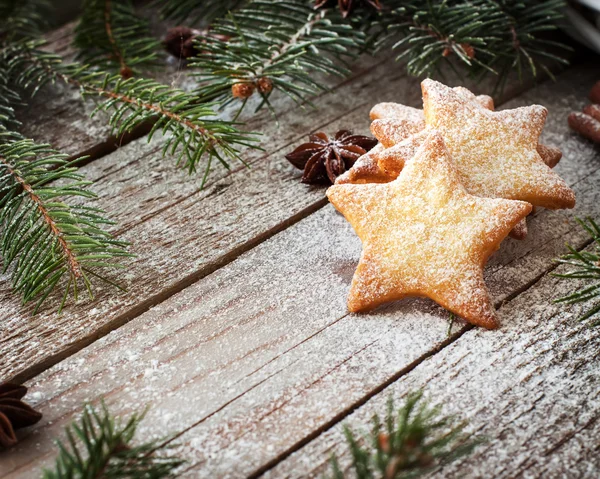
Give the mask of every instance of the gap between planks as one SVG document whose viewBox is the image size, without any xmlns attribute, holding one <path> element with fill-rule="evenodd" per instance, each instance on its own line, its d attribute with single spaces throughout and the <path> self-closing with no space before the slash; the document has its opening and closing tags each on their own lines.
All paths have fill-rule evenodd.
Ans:
<svg viewBox="0 0 600 479">
<path fill-rule="evenodd" d="M 294 390 L 292 386 L 297 379 L 302 385 L 302 380 L 293 375 L 313 374 L 307 364 L 304 369 L 291 368 L 290 363 L 295 364 L 311 350 L 326 352 L 323 348 L 326 344 L 333 344 L 342 349 L 351 347 L 344 345 L 344 341 L 358 338 L 350 333 L 350 329 L 363 328 L 359 333 L 365 336 L 373 333 L 366 324 L 366 318 L 375 328 L 378 324 L 392 329 L 379 331 L 400 341 L 403 333 L 391 324 L 387 325 L 385 318 L 391 314 L 390 320 L 397 320 L 398 310 L 406 312 L 404 327 L 409 328 L 420 324 L 419 334 L 413 334 L 403 343 L 413 348 L 422 348 L 426 351 L 436 342 L 445 340 L 445 326 L 442 321 L 443 313 L 435 308 L 423 316 L 426 303 L 420 302 L 398 305 L 367 318 L 361 317 L 352 317 L 342 314 L 343 320 L 332 309 L 330 313 L 328 308 L 332 308 L 336 311 L 345 311 L 345 292 L 348 282 L 336 283 L 334 289 L 321 292 L 326 296 L 318 301 L 310 295 L 301 300 L 307 304 L 298 304 L 296 309 L 307 309 L 303 316 L 288 324 L 267 323 L 263 325 L 268 333 L 269 338 L 266 345 L 259 344 L 252 347 L 257 325 L 252 322 L 265 321 L 266 316 L 270 314 L 270 320 L 281 321 L 290 321 L 286 316 L 292 312 L 285 309 L 293 305 L 293 297 L 290 291 L 284 290 L 277 299 L 283 301 L 281 312 L 271 310 L 280 302 L 264 305 L 265 310 L 259 308 L 254 312 L 245 310 L 251 305 L 241 300 L 244 296 L 243 290 L 230 297 L 233 292 L 222 291 L 222 285 L 230 284 L 232 280 L 238 282 L 257 269 L 252 264 L 252 258 L 259 258 L 277 261 L 272 252 L 264 257 L 272 244 L 285 244 L 285 248 L 292 248 L 295 242 L 291 240 L 301 227 L 308 228 L 307 233 L 313 235 L 327 224 L 330 228 L 332 221 L 345 232 L 344 237 L 353 239 L 351 244 L 335 244 L 335 230 L 328 230 L 322 240 L 334 241 L 324 253 L 335 259 L 340 247 L 351 247 L 349 251 L 343 251 L 341 261 L 336 260 L 335 264 L 341 263 L 342 269 L 332 277 L 311 277 L 310 285 L 327 285 L 334 277 L 343 277 L 348 281 L 353 269 L 353 263 L 347 264 L 348 258 L 354 258 L 359 247 L 355 238 L 351 235 L 345 222 L 336 216 L 331 217 L 331 207 L 316 214 L 301 222 L 293 228 L 265 243 L 242 257 L 230 266 L 224 268 L 151 311 L 141 318 L 118 330 L 100 343 L 86 349 L 73 358 L 56 367 L 35 380 L 32 389 L 34 396 L 38 390 L 45 391 L 43 407 L 48 409 L 52 426 L 43 425 L 36 429 L 38 435 L 34 434 L 29 443 L 38 441 L 43 445 L 36 452 L 43 455 L 51 438 L 62 424 L 76 411 L 83 398 L 93 399 L 105 391 L 108 402 L 117 405 L 121 413 L 129 412 L 135 403 L 149 401 L 161 403 L 150 411 L 149 423 L 144 426 L 142 433 L 151 436 L 159 431 L 163 434 L 179 431 L 186 428 L 177 423 L 179 411 L 183 409 L 190 415 L 203 415 L 202 410 L 207 404 L 214 410 L 208 412 L 214 420 L 204 419 L 195 422 L 190 416 L 189 421 L 202 424 L 203 428 L 195 427 L 182 437 L 185 441 L 182 451 L 191 453 L 193 462 L 199 467 L 203 465 L 208 469 L 203 473 L 214 473 L 220 467 L 215 461 L 237 451 L 234 457 L 257 456 L 257 459 L 249 458 L 248 464 L 223 464 L 222 467 L 231 466 L 233 471 L 240 467 L 246 467 L 246 475 L 252 473 L 252 461 L 268 462 L 264 455 L 273 456 L 298 440 L 294 435 L 290 436 L 280 423 L 288 418 L 291 411 L 284 398 L 287 394 L 286 387 L 293 398 Z M 490 288 L 495 297 L 502 296 L 502 291 L 507 289 L 507 279 L 502 277 L 502 270 L 509 269 L 516 280 L 522 278 L 526 270 L 519 271 L 514 258 L 522 256 L 522 251 L 529 250 L 530 254 L 526 261 L 521 261 L 521 268 L 534 269 L 527 273 L 534 278 L 547 268 L 548 258 L 553 258 L 556 250 L 561 251 L 561 237 L 567 237 L 579 246 L 585 240 L 577 230 L 573 230 L 572 221 L 567 229 L 562 223 L 572 214 L 563 212 L 543 212 L 532 219 L 533 226 L 530 239 L 523 243 L 511 242 L 506 243 L 501 253 L 491 265 L 494 272 L 494 278 Z M 171 360 L 171 367 L 175 367 L 175 360 L 184 361 L 179 367 L 174 369 L 176 376 L 185 373 L 186 367 L 203 368 L 202 362 L 219 360 L 232 361 L 231 355 L 242 354 L 240 359 L 227 363 L 222 367 L 233 368 L 228 374 L 235 373 L 235 388 L 243 388 L 245 383 L 254 381 L 253 385 L 247 386 L 247 394 L 242 395 L 240 400 L 232 402 L 234 407 L 238 401 L 244 403 L 228 411 L 221 409 L 222 413 L 216 412 L 213 402 L 222 403 L 229 393 L 221 385 L 221 381 L 227 383 L 227 379 L 218 377 L 213 380 L 209 375 L 202 379 L 202 384 L 193 384 L 194 377 L 181 377 L 175 378 L 163 375 L 169 371 L 169 361 L 165 361 L 165 372 L 157 371 L 157 379 L 166 390 L 156 397 L 152 388 L 146 390 L 152 383 L 150 379 L 146 380 L 138 375 L 122 377 L 128 381 L 115 388 L 110 383 L 114 380 L 118 383 L 122 380 L 110 373 L 114 367 L 119 368 L 124 359 L 119 356 L 128 352 L 128 348 L 137 349 L 137 341 L 142 341 L 142 352 L 146 346 L 151 348 L 143 353 L 147 358 L 155 358 L 160 363 L 161 355 L 170 355 L 174 347 L 179 351 Z M 555 135 L 563 137 L 559 143 L 565 150 L 566 156 L 578 154 L 579 163 L 565 161 L 561 166 L 570 183 L 580 184 L 584 187 L 578 189 L 580 203 L 578 207 L 582 213 L 591 213 L 598 203 L 597 196 L 590 187 L 598 181 L 597 166 L 594 162 L 594 151 L 588 144 L 576 138 L 564 137 L 565 125 L 562 116 L 555 119 L 550 129 L 550 136 Z M 372 338 L 361 345 L 362 337 L 354 350 L 349 356 L 344 356 L 344 351 L 327 353 L 332 354 L 333 358 L 321 357 L 319 361 L 334 360 L 336 366 L 327 368 L 325 373 L 317 373 L 316 379 L 307 378 L 309 384 L 294 394 L 302 395 L 307 391 L 318 390 L 312 394 L 316 398 L 306 402 L 306 413 L 316 414 L 315 418 L 308 421 L 305 427 L 309 429 L 313 421 L 320 421 L 318 403 L 319 394 L 332 394 L 341 401 L 345 400 L 343 396 L 330 390 L 318 391 L 324 379 L 333 372 L 339 375 L 340 364 L 349 367 L 359 367 L 348 365 L 357 360 L 352 356 L 358 351 L 372 351 Z M 409 355 L 404 365 L 392 356 L 385 364 L 385 368 L 377 372 L 376 377 L 372 377 L 367 371 L 359 371 L 356 375 L 346 378 L 348 383 L 341 378 L 342 384 L 348 397 L 347 403 L 352 403 L 352 398 L 360 396 L 381 382 L 387 374 L 394 374 L 417 356 Z M 287 359 L 288 364 L 273 364 L 271 368 L 265 367 L 272 359 L 256 361 L 252 355 L 267 348 L 268 353 L 278 353 L 277 348 L 286 337 L 277 338 L 277 328 L 281 330 L 299 329 L 293 333 L 300 336 L 300 341 L 295 341 L 295 357 Z M 591 75 L 576 71 L 562 79 L 561 87 L 548 85 L 537 94 L 543 98 L 553 97 L 552 92 L 567 95 L 565 84 L 578 83 L 585 84 Z M 244 423 L 238 423 L 242 416 L 250 418 L 261 415 L 266 422 L 261 436 L 254 439 L 248 438 L 249 443 L 239 440 L 238 434 L 242 436 L 253 431 L 261 422 L 245 424 L 250 430 L 243 429 Z M 340 327 L 327 327 L 323 331 L 336 340 L 324 343 L 316 341 L 304 341 L 312 335 L 315 339 L 324 335 L 315 334 L 315 330 L 311 330 L 312 326 L 331 322 Z M 183 381 L 173 392 L 180 397 L 186 397 L 190 403 L 170 400 L 168 395 L 172 380 Z M 152 342 L 143 328 L 148 327 L 154 332 L 165 326 L 171 330 L 158 333 L 163 337 L 151 347 Z M 87 372 L 81 376 L 77 373 L 81 359 L 99 371 L 91 375 Z M 236 330 L 235 328 L 243 328 L 238 334 L 244 339 L 241 343 L 229 343 L 224 335 Z M 553 243 L 539 251 L 531 248 L 541 240 L 548 237 L 555 238 Z M 229 319 L 234 322 L 220 333 L 218 328 L 226 313 L 235 315 Z M 141 358 L 132 362 L 125 370 L 140 371 L 134 364 L 142 366 L 146 362 Z M 271 442 L 269 440 L 268 427 L 275 428 L 279 427 L 279 436 Z M 27 461 L 27 450 L 15 451 L 15 457 Z M 318 270 L 312 271 L 311 275 L 325 268 L 332 268 L 330 263 L 317 263 Z M 268 383 L 279 380 L 275 390 L 264 390 Z M 290 259 L 301 261 L 303 257 L 295 258 L 302 251 L 292 250 Z M 279 449 L 271 453 L 264 450 L 269 443 Z M 247 293 L 256 296 L 262 289 L 251 288 Z M 236 314 L 250 315 L 237 324 Z M 197 317 L 203 310 L 206 315 L 204 321 L 199 323 Z M 571 95 L 571 104 L 575 101 L 572 97 L 576 95 L 580 88 L 573 88 Z M 362 385 L 355 382 L 360 376 L 360 382 L 371 381 L 373 385 Z M 282 273 L 285 277 L 282 288 L 293 275 Z M 185 316 L 189 315 L 195 319 L 187 326 Z M 164 414 L 176 415 L 165 423 Z M 241 346 L 251 349 L 244 353 L 237 351 Z M 219 339 L 220 346 L 212 346 L 211 341 Z M 196 336 L 203 338 L 200 344 L 193 342 Z M 256 406 L 254 401 L 268 401 L 262 405 Z M 531 102 L 532 98 L 526 97 L 518 101 Z M 325 306 L 324 301 L 335 302 L 332 306 Z M 263 377 L 252 378 L 259 370 Z M 198 395 L 201 400 L 200 404 L 193 404 Z M 417 310 L 420 316 L 409 319 Z M 133 384 L 136 391 L 126 391 Z M 281 376 L 283 374 L 294 376 L 289 379 Z M 204 438 L 207 440 L 197 443 L 197 438 Z M 551 115 L 557 115 L 556 111 L 551 108 Z M 560 115 L 566 107 L 561 104 Z M 201 298 L 202 305 L 194 304 Z M 219 354 L 226 353 L 224 358 L 219 358 Z M 315 238 L 316 245 L 320 243 L 319 238 Z M 319 364 L 309 366 L 318 369 Z M 211 348 L 216 348 L 211 357 Z M 269 282 L 278 278 L 276 274 Z M 245 446 L 253 450 L 240 449 Z M 212 370 L 219 376 L 219 370 Z M 223 440 L 228 445 L 224 449 Z M 548 227 L 542 230 L 542 224 Z M 307 241 L 308 237 L 298 241 Z M 375 333 L 375 339 L 381 336 Z M 332 314 L 331 320 L 326 317 Z M 179 327 L 178 320 L 183 322 Z M 338 406 L 343 409 L 344 403 Z M 297 270 L 295 277 L 301 272 Z M 276 399 L 283 394 L 281 400 Z M 196 469 L 196 474 L 202 472 Z M 291 349 L 287 346 L 284 351 Z M 108 366 L 105 372 L 101 371 Z"/>
</svg>

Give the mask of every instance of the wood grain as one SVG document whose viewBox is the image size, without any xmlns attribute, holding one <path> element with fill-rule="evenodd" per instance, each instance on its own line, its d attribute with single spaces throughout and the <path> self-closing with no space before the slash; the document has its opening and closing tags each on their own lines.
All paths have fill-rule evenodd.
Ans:
<svg viewBox="0 0 600 479">
<path fill-rule="evenodd" d="M 503 478 L 526 477 L 566 477 L 591 478 L 600 475 L 600 462 L 598 458 L 598 419 L 600 415 L 600 404 L 597 399 L 600 381 L 600 328 L 592 328 L 576 320 L 585 306 L 568 307 L 551 303 L 553 299 L 571 292 L 576 284 L 547 275 L 536 285 L 501 308 L 500 312 L 505 319 L 505 326 L 490 333 L 475 328 L 467 331 L 453 343 L 419 365 L 346 418 L 345 422 L 358 430 L 364 430 L 373 412 L 383 413 L 387 399 L 390 395 L 399 401 L 409 392 L 423 388 L 429 400 L 434 404 L 442 406 L 445 414 L 457 414 L 470 421 L 469 432 L 485 435 L 491 440 L 479 448 L 468 458 L 434 473 L 430 477 L 458 478 L 463 477 L 488 477 Z M 263 476 L 268 478 L 319 477 L 328 470 L 328 459 L 333 452 L 342 457 L 344 467 L 348 467 L 348 456 L 341 425 L 336 425 Z"/>
<path fill-rule="evenodd" d="M 51 457 L 51 440 L 80 407 L 81 402 L 104 396 L 115 412 L 126 413 L 147 402 L 153 406 L 139 433 L 146 437 L 182 432 L 177 450 L 191 461 L 189 477 L 237 477 L 262 471 L 347 415 L 352 409 L 421 364 L 459 336 L 446 337 L 446 313 L 427 301 L 417 300 L 397 303 L 368 316 L 346 315 L 345 296 L 361 246 L 345 221 L 329 206 L 278 235 L 33 380 L 31 396 L 46 417 L 0 465 L 0 472 L 8 477 L 25 477 Z M 546 84 L 510 104 L 516 106 L 541 100 L 550 107 L 550 120 L 544 141 L 561 146 L 566 156 L 558 170 L 577 191 L 579 201 L 577 215 L 598 214 L 598 194 L 593 186 L 599 181 L 597 150 L 587 142 L 569 134 L 563 120 L 565 110 L 581 100 L 583 88 L 598 71 L 582 67 L 562 76 L 556 85 Z M 485 274 L 497 304 L 527 289 L 552 266 L 552 258 L 562 250 L 565 239 L 581 247 L 586 238 L 574 225 L 571 212 L 540 211 L 531 221 L 532 236 L 525 242 L 506 241 Z M 508 308 L 501 309 L 505 331 L 517 326 Z"/>
</svg>

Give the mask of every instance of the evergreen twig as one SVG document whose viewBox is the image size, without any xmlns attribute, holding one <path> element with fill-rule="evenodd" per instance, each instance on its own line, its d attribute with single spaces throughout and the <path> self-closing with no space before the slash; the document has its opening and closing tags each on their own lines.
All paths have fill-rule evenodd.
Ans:
<svg viewBox="0 0 600 479">
<path fill-rule="evenodd" d="M 135 413 L 124 423 L 111 415 L 103 402 L 99 410 L 90 405 L 86 405 L 80 420 L 65 428 L 66 441 L 57 441 L 59 452 L 53 469 L 44 471 L 43 479 L 70 479 L 74 478 L 89 479 L 127 478 L 156 479 L 174 477 L 174 471 L 186 461 L 180 459 L 157 454 L 160 447 L 159 442 L 147 442 L 134 446 L 133 441 L 138 426 L 144 415 Z"/>
<path fill-rule="evenodd" d="M 156 0 L 156 4 L 160 6 L 162 17 L 166 19 L 170 19 L 179 22 L 185 22 L 188 24 L 194 24 L 200 21 L 209 23 L 218 18 L 226 14 L 239 8 L 250 0 L 206 0 L 199 2 L 196 0 Z"/>
<path fill-rule="evenodd" d="M 360 479 L 398 479 L 415 478 L 435 468 L 467 455 L 484 440 L 480 438 L 472 438 L 464 432 L 466 422 L 459 422 L 453 417 L 442 417 L 440 408 L 431 406 L 422 399 L 422 392 L 409 394 L 404 405 L 396 410 L 392 398 L 388 400 L 386 416 L 383 423 L 377 413 L 372 420 L 372 429 L 368 437 L 361 440 L 357 438 L 350 428 L 345 427 L 344 431 L 352 457 L 353 477 Z M 346 476 L 336 456 L 332 456 L 331 463 L 333 472 L 332 479 L 343 479 L 351 476 Z"/>
<path fill-rule="evenodd" d="M 74 43 L 79 49 L 78 59 L 83 63 L 92 65 L 108 71 L 118 71 L 123 78 L 130 78 L 139 67 L 156 66 L 158 43 L 150 34 L 148 22 L 137 15 L 131 0 L 85 0 L 83 7 L 83 12 L 75 31 Z"/>
<path fill-rule="evenodd" d="M 47 27 L 49 23 L 48 18 L 52 6 L 50 0 L 0 0 L 0 33 L 0 43 L 11 41 L 24 38 L 31 38 L 40 34 L 43 28 Z"/>
<path fill-rule="evenodd" d="M 110 112 L 110 122 L 115 134 L 121 135 L 145 124 L 153 124 L 147 141 L 152 139 L 154 133 L 159 130 L 168 135 L 163 147 L 163 154 L 177 154 L 177 164 L 186 168 L 191 173 L 197 170 L 197 165 L 204 156 L 209 156 L 205 166 L 204 180 L 209 173 L 213 160 L 217 160 L 228 169 L 230 160 L 244 161 L 240 155 L 240 147 L 257 148 L 257 134 L 239 131 L 237 123 L 222 120 L 217 117 L 211 105 L 198 103 L 195 95 L 163 85 L 153 80 L 140 78 L 123 79 L 119 76 L 91 70 L 79 64 L 64 64 L 58 55 L 40 51 L 33 43 L 23 43 L 14 48 L 8 65 L 14 74 L 16 83 L 24 89 L 33 89 L 33 94 L 44 84 L 58 80 L 78 87 L 83 96 L 101 99 L 94 113 L 101 111 Z"/>
<path fill-rule="evenodd" d="M 35 312 L 58 285 L 64 286 L 63 298 L 59 307 L 60 312 L 70 294 L 77 300 L 78 291 L 84 288 L 93 297 L 92 283 L 98 279 L 114 285 L 101 271 L 121 266 L 110 260 L 128 255 L 125 250 L 126 243 L 114 239 L 101 228 L 112 223 L 104 218 L 102 211 L 96 208 L 66 204 L 66 200 L 77 197 L 90 198 L 96 197 L 87 187 L 91 183 L 75 172 L 74 161 L 67 161 L 67 155 L 59 154 L 46 145 L 40 145 L 25 139 L 0 144 L 0 245 L 5 273 L 10 268 L 14 290 L 22 294 L 24 303 L 37 299 Z"/>
<path fill-rule="evenodd" d="M 380 13 L 380 19 L 370 31 L 377 39 L 378 48 L 388 47 L 401 52 L 397 59 L 406 59 L 408 72 L 416 76 L 440 74 L 442 64 L 453 66 L 452 59 L 457 58 L 473 76 L 492 72 L 498 75 L 500 85 L 504 82 L 508 73 L 515 70 L 521 78 L 526 67 L 534 77 L 540 68 L 551 75 L 546 64 L 553 62 L 568 63 L 560 56 L 550 51 L 569 48 L 544 37 L 542 33 L 557 29 L 557 22 L 563 16 L 564 0 L 528 0 L 517 2 L 501 0 L 457 0 L 453 1 L 437 0 L 426 1 L 420 0 L 393 0 L 385 4 L 392 10 Z"/>
<path fill-rule="evenodd" d="M 570 245 L 566 245 L 570 252 L 557 260 L 558 263 L 568 265 L 574 268 L 566 273 L 554 273 L 553 276 L 571 280 L 578 280 L 583 279 L 592 280 L 591 284 L 580 287 L 573 293 L 555 300 L 558 303 L 575 304 L 595 300 L 600 294 L 600 228 L 594 220 L 588 217 L 585 221 L 577 218 L 577 221 L 589 235 L 595 246 L 594 251 L 578 251 Z M 579 320 L 583 321 L 597 314 L 600 310 L 600 304 L 592 307 L 581 316 Z M 600 317 L 592 321 L 592 326 L 600 326 Z"/>
<path fill-rule="evenodd" d="M 280 90 L 299 104 L 308 102 L 308 97 L 327 90 L 314 75 L 318 73 L 341 76 L 349 74 L 344 58 L 349 59 L 359 50 L 365 35 L 350 26 L 337 11 L 327 10 L 315 11 L 302 0 L 255 0 L 243 8 L 214 23 L 212 32 L 228 37 L 227 41 L 209 35 L 197 40 L 200 54 L 190 60 L 190 65 L 200 71 L 194 76 L 201 85 L 195 92 L 201 101 L 217 101 L 224 107 L 235 100 L 240 101 L 240 110 L 246 105 L 246 100 L 254 91 L 262 97 L 256 111 L 266 105 L 270 107 L 269 98 L 272 90 Z M 236 98 L 232 93 L 237 85 L 245 85 L 247 94 Z"/>
</svg>

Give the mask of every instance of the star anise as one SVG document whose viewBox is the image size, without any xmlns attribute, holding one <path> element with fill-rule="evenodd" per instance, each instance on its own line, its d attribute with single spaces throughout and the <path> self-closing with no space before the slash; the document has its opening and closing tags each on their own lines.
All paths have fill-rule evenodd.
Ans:
<svg viewBox="0 0 600 479">
<path fill-rule="evenodd" d="M 14 446 L 17 442 L 17 438 L 15 434 L 15 430 L 33 425 L 41 419 L 42 414 L 36 411 L 28 405 L 21 401 L 27 392 L 27 388 L 25 386 L 9 383 L 0 384 L 0 447 L 8 448 Z"/>
<path fill-rule="evenodd" d="M 369 5 L 377 10 L 381 10 L 382 6 L 380 0 L 337 0 L 338 5 L 341 13 L 344 18 L 348 16 L 351 12 L 354 7 L 358 3 L 363 3 Z M 317 9 L 328 5 L 335 2 L 335 0 L 316 0 L 314 8 Z"/>
<path fill-rule="evenodd" d="M 356 160 L 374 147 L 377 143 L 377 139 L 361 135 L 354 135 L 350 130 L 339 130 L 332 140 L 322 131 L 309 136 L 309 142 L 303 144 L 285 156 L 297 168 L 305 170 L 301 182 L 312 184 L 333 184 L 338 176 L 342 174 L 353 165 Z"/>
</svg>

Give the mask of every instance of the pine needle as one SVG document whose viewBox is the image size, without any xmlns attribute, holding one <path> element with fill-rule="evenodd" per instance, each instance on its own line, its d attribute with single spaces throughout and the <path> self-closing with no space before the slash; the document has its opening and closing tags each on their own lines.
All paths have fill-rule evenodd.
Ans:
<svg viewBox="0 0 600 479">
<path fill-rule="evenodd" d="M 201 86 L 195 92 L 200 101 L 217 102 L 224 106 L 237 100 L 241 110 L 247 103 L 242 99 L 232 98 L 232 87 L 237 84 L 248 84 L 262 99 L 257 110 L 265 105 L 270 106 L 269 99 L 272 91 L 279 90 L 299 104 L 307 103 L 309 97 L 328 89 L 316 78 L 316 74 L 334 75 L 343 77 L 349 74 L 347 62 L 359 51 L 364 40 L 364 34 L 352 28 L 337 11 L 329 10 L 316 11 L 303 1 L 283 0 L 254 0 L 245 7 L 229 14 L 212 25 L 211 32 L 230 38 L 226 40 L 210 35 L 197 39 L 199 54 L 190 60 L 190 65 L 200 71 L 194 76 Z"/>
<path fill-rule="evenodd" d="M 57 441 L 59 452 L 54 468 L 44 470 L 43 479 L 100 478 L 140 478 L 155 479 L 175 477 L 174 471 L 185 462 L 179 458 L 156 454 L 160 447 L 158 442 L 146 442 L 139 445 L 133 444 L 135 433 L 144 415 L 135 413 L 125 421 L 113 417 L 103 402 L 99 410 L 90 405 L 85 405 L 81 419 L 65 428 L 66 441 Z"/>
<path fill-rule="evenodd" d="M 574 280 L 578 282 L 582 279 L 588 280 L 585 285 L 579 287 L 575 292 L 555 300 L 556 303 L 574 304 L 588 302 L 595 302 L 600 295 L 600 228 L 592 218 L 589 217 L 584 220 L 577 218 L 577 221 L 587 233 L 595 246 L 593 251 L 578 251 L 570 245 L 566 245 L 570 252 L 557 260 L 558 264 L 563 264 L 571 266 L 571 270 L 565 273 L 554 273 L 553 276 L 569 280 Z M 596 305 L 587 310 L 580 318 L 581 322 L 596 315 L 600 310 L 600 305 Z M 596 317 L 591 323 L 591 326 L 600 326 L 600 318 Z"/>
<path fill-rule="evenodd" d="M 152 139 L 155 132 L 160 131 L 167 136 L 163 148 L 163 155 L 175 155 L 177 164 L 192 173 L 196 171 L 202 158 L 215 159 L 228 169 L 232 160 L 245 164 L 241 154 L 241 148 L 257 148 L 258 134 L 240 131 L 238 123 L 221 120 L 214 111 L 211 104 L 199 103 L 195 95 L 162 84 L 151 79 L 135 78 L 124 79 L 120 76 L 92 70 L 80 64 L 64 64 L 58 55 L 40 51 L 37 43 L 23 42 L 13 49 L 8 63 L 16 84 L 34 94 L 44 84 L 61 81 L 78 87 L 83 97 L 89 97 L 100 100 L 93 114 L 102 111 L 110 113 L 109 121 L 115 135 L 121 135 L 130 132 L 143 125 L 153 125 L 147 140 Z M 207 161 L 203 170 L 207 172 L 211 162 Z"/>
<path fill-rule="evenodd" d="M 403 406 L 396 410 L 392 398 L 388 400 L 386 415 L 383 422 L 376 413 L 372 419 L 372 428 L 370 434 L 360 440 L 348 426 L 344 430 L 352 458 L 352 473 L 346 476 L 336 456 L 331 458 L 332 479 L 343 479 L 348 476 L 363 479 L 401 479 L 418 477 L 436 468 L 470 454 L 477 446 L 483 442 L 483 438 L 473 438 L 464 432 L 467 423 L 460 422 L 454 417 L 444 417 L 438 407 L 432 407 L 422 399 L 422 392 L 409 394 Z"/>
<path fill-rule="evenodd" d="M 85 0 L 83 7 L 83 12 L 75 31 L 74 45 L 79 49 L 78 60 L 83 63 L 98 67 L 106 71 L 115 71 L 125 78 L 129 78 L 141 68 L 157 66 L 157 53 L 159 46 L 159 42 L 151 36 L 147 21 L 138 16 L 133 5 L 130 0 Z"/>
<path fill-rule="evenodd" d="M 86 288 L 93 297 L 92 281 L 87 271 L 94 271 L 94 277 L 104 278 L 104 271 L 121 267 L 114 259 L 130 256 L 125 249 L 127 243 L 113 239 L 103 228 L 113 223 L 105 218 L 102 210 L 66 203 L 77 197 L 89 199 L 96 196 L 87 188 L 91 183 L 77 173 L 73 162 L 67 161 L 68 155 L 60 154 L 46 145 L 37 144 L 30 140 L 22 139 L 0 145 L 0 250 L 3 261 L 3 270 L 11 272 L 13 289 L 22 295 L 24 303 L 36 301 L 35 313 L 48 296 L 58 287 L 65 288 L 59 310 L 63 307 L 70 292 L 75 296 L 78 284 Z"/>
</svg>

